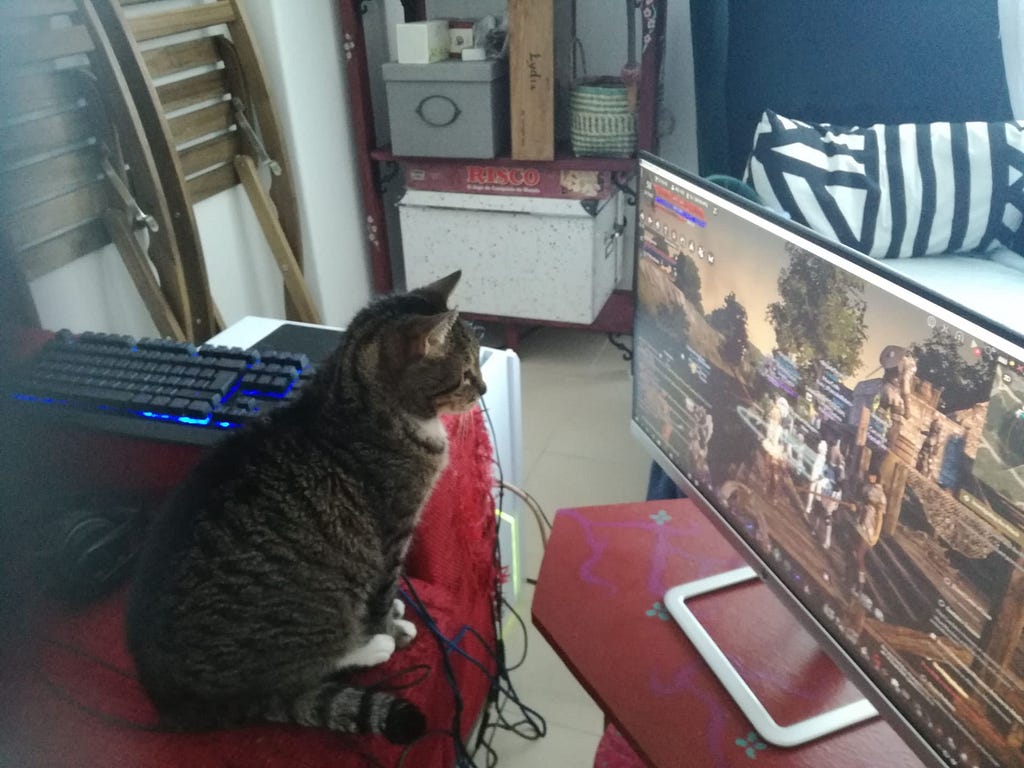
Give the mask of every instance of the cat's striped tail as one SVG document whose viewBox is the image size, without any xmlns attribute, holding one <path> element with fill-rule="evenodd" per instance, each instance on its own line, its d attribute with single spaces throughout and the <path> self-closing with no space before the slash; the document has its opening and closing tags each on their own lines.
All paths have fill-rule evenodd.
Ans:
<svg viewBox="0 0 1024 768">
<path fill-rule="evenodd" d="M 413 742 L 424 733 L 426 726 L 425 717 L 415 705 L 390 693 L 370 689 L 335 680 L 326 680 L 317 687 L 303 693 L 291 700 L 273 702 L 263 713 L 266 719 L 272 722 L 285 722 L 311 727 L 320 727 L 346 733 L 381 734 L 392 743 L 405 744 Z"/>
</svg>

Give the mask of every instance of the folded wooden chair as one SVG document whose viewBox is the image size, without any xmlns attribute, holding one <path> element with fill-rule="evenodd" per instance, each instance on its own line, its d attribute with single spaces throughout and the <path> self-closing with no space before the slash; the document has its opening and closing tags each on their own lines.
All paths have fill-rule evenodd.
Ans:
<svg viewBox="0 0 1024 768">
<path fill-rule="evenodd" d="M 0 246 L 8 278 L 23 283 L 19 291 L 22 319 L 27 315 L 38 325 L 38 315 L 29 300 L 28 282 L 114 242 L 160 334 L 177 339 L 189 338 L 190 305 L 178 249 L 170 225 L 170 215 L 158 182 L 156 169 L 125 82 L 89 0 L 0 0 L 0 197 Z M 143 228 L 148 234 L 148 249 L 144 249 L 134 233 Z"/>
<path fill-rule="evenodd" d="M 95 0 L 98 12 L 110 38 L 142 118 L 172 209 L 189 209 L 176 222 L 181 243 L 188 241 L 196 254 L 202 254 L 191 205 L 240 183 L 245 191 L 283 277 L 288 318 L 317 323 L 320 317 L 302 273 L 300 225 L 289 161 L 278 122 L 266 86 L 263 68 L 247 27 L 242 9 L 236 0 L 223 0 L 184 7 L 160 0 Z M 261 165 L 271 169 L 272 180 L 268 194 L 257 172 Z M 205 279 L 205 269 L 185 261 L 187 276 L 191 270 Z"/>
</svg>

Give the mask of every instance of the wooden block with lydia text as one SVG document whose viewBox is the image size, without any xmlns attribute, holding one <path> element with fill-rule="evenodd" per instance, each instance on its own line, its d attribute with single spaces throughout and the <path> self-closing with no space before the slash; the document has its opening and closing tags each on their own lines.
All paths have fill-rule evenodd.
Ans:
<svg viewBox="0 0 1024 768">
<path fill-rule="evenodd" d="M 554 156 L 554 57 L 553 0 L 508 0 L 512 158 L 522 160 L 552 160 Z"/>
</svg>

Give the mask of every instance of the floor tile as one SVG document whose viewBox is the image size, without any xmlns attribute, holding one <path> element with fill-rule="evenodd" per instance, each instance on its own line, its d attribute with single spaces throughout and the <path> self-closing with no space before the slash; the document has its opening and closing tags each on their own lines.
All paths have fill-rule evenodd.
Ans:
<svg viewBox="0 0 1024 768">
<path fill-rule="evenodd" d="M 592 734 L 579 732 L 571 728 L 556 726 L 549 729 L 546 737 L 533 741 L 526 741 L 512 734 L 504 732 L 497 732 L 493 745 L 499 756 L 499 768 L 592 768 L 597 747 L 600 737 Z"/>
</svg>

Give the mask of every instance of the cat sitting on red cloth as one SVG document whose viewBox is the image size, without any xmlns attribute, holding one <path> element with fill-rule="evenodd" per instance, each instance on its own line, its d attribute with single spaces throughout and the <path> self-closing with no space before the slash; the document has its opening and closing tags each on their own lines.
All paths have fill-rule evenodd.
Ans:
<svg viewBox="0 0 1024 768">
<path fill-rule="evenodd" d="M 176 480 L 172 461 L 145 461 L 146 444 L 120 445 L 98 438 L 82 453 L 92 435 L 44 435 L 11 442 L 20 454 L 40 453 L 56 486 L 76 473 L 57 469 L 58 463 L 88 467 L 85 478 L 105 478 L 109 487 L 152 472 L 159 488 L 175 487 L 148 522 L 127 598 L 124 591 L 76 609 L 32 593 L 32 579 L 26 581 L 10 640 L 0 648 L 0 684 L 7 700 L 0 716 L 0 758 L 18 766 L 228 766 L 452 765 L 457 740 L 468 735 L 493 680 L 496 578 L 491 449 L 476 400 L 486 389 L 479 373 L 477 340 L 446 305 L 458 272 L 420 290 L 377 300 L 353 318 L 341 347 L 322 365 L 300 400 L 222 441 L 201 459 L 165 449 L 165 458 L 179 460 Z M 5 503 L 29 501 L 4 492 Z"/>
<path fill-rule="evenodd" d="M 139 684 L 124 639 L 124 590 L 78 610 L 48 602 L 33 618 L 29 631 L 13 635 L 0 654 L 0 764 L 30 768 L 150 768 L 185 765 L 192 768 L 305 768 L 395 766 L 407 751 L 402 765 L 423 768 L 454 765 L 456 748 L 450 735 L 458 696 L 461 701 L 460 736 L 466 738 L 483 706 L 490 683 L 482 671 L 457 652 L 447 652 L 458 690 L 447 681 L 441 646 L 412 606 L 405 614 L 419 629 L 418 639 L 385 664 L 362 673 L 364 682 L 382 681 L 397 688 L 409 684 L 401 693 L 427 716 L 427 735 L 408 747 L 396 746 L 377 736 L 352 736 L 289 725 L 268 725 L 199 733 L 171 733 L 154 730 L 157 714 Z M 495 578 L 491 448 L 479 410 L 444 418 L 450 441 L 450 461 L 429 499 L 406 562 L 406 576 L 442 634 L 449 639 L 461 635 L 460 647 L 493 673 L 494 626 L 492 616 Z M 465 625 L 477 630 L 485 642 L 462 630 Z"/>
</svg>

